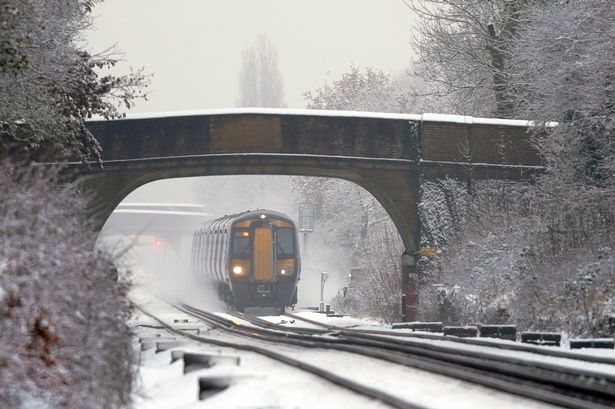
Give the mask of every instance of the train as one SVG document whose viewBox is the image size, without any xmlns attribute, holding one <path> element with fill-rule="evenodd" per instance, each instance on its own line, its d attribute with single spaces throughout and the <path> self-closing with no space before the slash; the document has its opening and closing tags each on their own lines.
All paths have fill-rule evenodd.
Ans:
<svg viewBox="0 0 615 409">
<path fill-rule="evenodd" d="M 297 302 L 297 284 L 300 278 L 301 266 L 298 235 L 295 222 L 285 214 L 270 210 L 255 210 L 226 216 L 206 222 L 196 229 L 193 236 L 192 259 L 193 273 L 217 286 L 218 297 L 231 308 L 240 311 L 250 307 L 276 307 L 282 314 L 287 307 L 293 307 Z"/>
</svg>

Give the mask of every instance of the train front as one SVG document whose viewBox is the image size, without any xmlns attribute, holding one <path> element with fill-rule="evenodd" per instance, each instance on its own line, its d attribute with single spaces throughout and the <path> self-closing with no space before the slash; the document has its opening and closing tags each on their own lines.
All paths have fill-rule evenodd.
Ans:
<svg viewBox="0 0 615 409">
<path fill-rule="evenodd" d="M 297 301 L 297 283 L 300 272 L 300 257 L 298 249 L 298 237 L 294 222 L 283 214 L 270 211 L 256 211 L 247 213 L 237 218 L 232 224 L 229 260 L 229 272 L 231 288 L 236 308 L 241 309 L 254 306 L 267 307 L 277 307 L 283 310 L 286 306 L 293 306 Z"/>
</svg>

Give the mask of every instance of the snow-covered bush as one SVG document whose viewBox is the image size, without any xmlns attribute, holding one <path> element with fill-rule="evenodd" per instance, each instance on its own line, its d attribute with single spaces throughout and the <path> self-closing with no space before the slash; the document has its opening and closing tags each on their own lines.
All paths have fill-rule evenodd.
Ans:
<svg viewBox="0 0 615 409">
<path fill-rule="evenodd" d="M 474 184 L 472 195 L 461 194 L 461 204 L 467 199 L 466 208 L 454 235 L 450 234 L 437 257 L 423 269 L 424 284 L 421 288 L 421 319 L 447 321 L 454 317 L 462 324 L 491 323 L 516 323 L 523 329 L 565 330 L 574 335 L 605 335 L 607 318 L 614 313 L 613 296 L 615 269 L 613 249 L 615 234 L 612 202 L 595 199 L 590 206 L 584 207 L 562 200 L 560 195 L 552 195 L 553 190 L 541 184 L 528 185 L 486 181 Z M 425 201 L 420 208 L 438 207 L 442 203 Z M 438 195 L 431 194 L 430 199 L 437 199 Z"/>
<path fill-rule="evenodd" d="M 130 313 L 130 306 L 125 297 L 126 285 L 117 281 L 110 259 L 94 250 L 94 234 L 88 230 L 82 217 L 83 203 L 73 185 L 60 182 L 59 171 L 33 164 L 14 164 L 5 162 L 0 164 L 0 307 L 0 399 L 4 408 L 48 407 L 85 408 L 117 408 L 129 406 L 133 380 L 134 357 L 131 346 L 131 333 L 125 322 Z"/>
<path fill-rule="evenodd" d="M 394 224 L 386 214 L 381 207 L 381 218 L 368 226 L 366 237 L 361 243 L 359 267 L 346 293 L 338 294 L 332 301 L 333 307 L 359 317 L 370 318 L 389 323 L 396 322 L 401 319 L 401 277 L 400 264 L 403 247 L 401 239 Z"/>
</svg>

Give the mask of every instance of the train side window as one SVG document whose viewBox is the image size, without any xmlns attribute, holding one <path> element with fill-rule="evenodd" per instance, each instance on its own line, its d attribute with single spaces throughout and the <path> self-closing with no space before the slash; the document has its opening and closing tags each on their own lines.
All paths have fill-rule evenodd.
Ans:
<svg viewBox="0 0 615 409">
<path fill-rule="evenodd" d="M 250 253 L 250 242 L 249 231 L 245 230 L 236 230 L 233 232 L 232 249 L 232 257 L 242 259 L 249 259 Z"/>
<path fill-rule="evenodd" d="M 278 228 L 276 235 L 276 249 L 277 257 L 281 259 L 286 258 L 293 257 L 295 252 L 294 249 L 294 230 L 291 228 Z"/>
</svg>

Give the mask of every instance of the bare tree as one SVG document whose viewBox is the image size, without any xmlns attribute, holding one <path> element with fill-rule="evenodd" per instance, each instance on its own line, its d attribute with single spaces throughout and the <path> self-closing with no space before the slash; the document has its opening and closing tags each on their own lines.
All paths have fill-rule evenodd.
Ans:
<svg viewBox="0 0 615 409">
<path fill-rule="evenodd" d="M 284 100 L 284 89 L 282 76 L 278 67 L 278 53 L 274 44 L 264 35 L 260 35 L 257 39 L 254 45 L 243 50 L 242 57 L 242 65 L 239 77 L 239 96 L 237 101 L 237 105 L 243 107 L 260 107 L 279 108 L 285 106 Z"/>
<path fill-rule="evenodd" d="M 134 99 L 143 96 L 142 90 L 147 81 L 140 70 L 127 76 L 99 75 L 99 70 L 114 65 L 116 60 L 105 55 L 92 55 L 80 48 L 81 33 L 90 23 L 90 14 L 96 1 L 88 0 L 74 0 L 58 2 L 45 2 L 26 0 L 5 0 L 0 5 L 0 154 L 14 151 L 16 147 L 44 151 L 46 155 L 60 157 L 69 155 L 83 160 L 100 158 L 100 148 L 97 142 L 84 126 L 84 120 L 96 114 L 107 117 L 120 117 L 119 105 L 130 107 Z"/>
<path fill-rule="evenodd" d="M 510 54 L 519 62 L 514 71 L 514 81 L 527 88 L 527 92 L 519 96 L 519 110 L 528 118 L 543 124 L 554 121 L 559 124 L 537 141 L 542 153 L 551 167 L 551 174 L 556 176 L 552 182 L 560 181 L 610 189 L 614 188 L 615 154 L 615 61 L 612 56 L 615 52 L 615 33 L 612 28 L 612 22 L 615 17 L 615 3 L 597 0 L 586 0 L 578 2 L 546 3 L 528 9 L 528 26 L 519 33 L 518 39 Z"/>
<path fill-rule="evenodd" d="M 408 5 L 424 19 L 417 40 L 420 74 L 435 86 L 430 91 L 445 98 L 460 113 L 506 116 L 511 113 L 533 120 L 536 125 L 534 141 L 545 160 L 548 170 L 531 185 L 509 185 L 503 182 L 475 182 L 472 192 L 454 191 L 462 205 L 456 216 L 442 201 L 447 192 L 427 188 L 421 206 L 424 230 L 433 234 L 423 239 L 440 245 L 441 253 L 425 269 L 427 283 L 437 285 L 423 287 L 424 300 L 432 300 L 422 305 L 425 319 L 455 319 L 466 322 L 511 320 L 529 328 L 567 330 L 576 335 L 606 335 L 613 331 L 603 325 L 615 308 L 612 301 L 615 224 L 615 195 L 613 173 L 615 166 L 615 114 L 613 102 L 615 37 L 611 25 L 615 15 L 615 3 L 599 0 L 564 2 L 505 0 L 488 1 L 461 0 L 422 1 L 408 0 Z M 436 216 L 443 220 L 459 220 L 454 233 L 442 238 L 437 225 L 427 222 L 426 216 Z M 472 108 L 467 111 L 460 109 L 460 103 Z M 440 217 L 441 208 L 448 217 Z"/>
<path fill-rule="evenodd" d="M 389 322 L 398 320 L 400 316 L 401 292 L 399 258 L 403 250 L 400 237 L 387 213 L 373 196 L 355 184 L 338 179 L 304 178 L 296 177 L 293 181 L 302 201 L 310 201 L 315 204 L 315 214 L 319 230 L 326 229 L 329 242 L 341 250 L 337 253 L 348 255 L 347 266 L 361 268 L 360 278 L 353 280 L 352 285 L 345 294 L 337 296 L 334 302 L 337 307 L 358 315 L 367 316 Z M 336 81 L 304 94 L 309 108 L 315 109 L 394 112 L 408 112 L 416 107 L 416 101 L 410 93 L 411 89 L 403 77 L 392 78 L 379 69 L 352 67 Z"/>
<path fill-rule="evenodd" d="M 508 49 L 519 27 L 524 23 L 521 12 L 530 0 L 405 0 L 406 5 L 420 18 L 413 44 L 417 57 L 415 64 L 417 75 L 431 85 L 424 93 L 433 94 L 445 99 L 454 112 L 460 114 L 491 116 L 506 118 L 514 116 L 514 93 L 509 86 L 510 64 Z"/>
<path fill-rule="evenodd" d="M 397 112 L 401 113 L 410 112 L 414 107 L 414 101 L 411 96 L 409 86 L 402 84 L 401 77 L 391 81 L 390 76 L 378 69 L 370 67 L 362 68 L 352 66 L 349 71 L 342 74 L 341 78 L 335 81 L 331 85 L 326 84 L 314 91 L 309 91 L 304 94 L 309 109 L 347 110 L 360 111 L 383 112 Z"/>
</svg>

